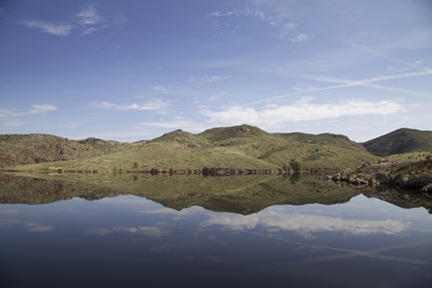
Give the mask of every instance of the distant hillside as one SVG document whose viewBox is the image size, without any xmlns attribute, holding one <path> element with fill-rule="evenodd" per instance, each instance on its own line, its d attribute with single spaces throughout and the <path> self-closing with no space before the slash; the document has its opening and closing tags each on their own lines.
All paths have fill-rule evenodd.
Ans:
<svg viewBox="0 0 432 288">
<path fill-rule="evenodd" d="M 4 134 L 0 136 L 0 167 L 48 162 L 74 160 L 75 159 L 84 159 L 118 152 L 125 149 L 125 144 L 113 141 L 106 141 L 94 138 L 90 138 L 78 141 L 56 136 L 44 134 L 29 134 L 25 135 L 13 134 Z"/>
<path fill-rule="evenodd" d="M 432 151 L 432 131 L 422 131 L 413 129 L 403 128 L 387 134 L 374 139 L 368 141 L 362 144 L 368 151 L 376 155 L 383 156 L 406 153 L 411 152 Z"/>
<path fill-rule="evenodd" d="M 348 149 L 333 145 L 307 143 L 300 143 L 290 138 L 272 134 L 250 125 L 240 125 L 231 127 L 213 128 L 198 134 L 194 134 L 180 130 L 172 131 L 150 141 L 141 141 L 125 145 L 123 150 L 116 153 L 104 154 L 90 158 L 83 157 L 74 159 L 76 160 L 27 165 L 14 169 L 40 169 L 101 170 L 122 171 L 146 169 L 197 169 L 203 167 L 216 167 L 242 169 L 276 169 L 281 168 L 283 163 L 289 163 L 293 158 L 302 162 L 304 170 L 315 169 L 336 169 L 353 168 L 367 161 L 373 161 L 379 158 L 364 150 Z M 349 141 L 341 138 L 338 142 Z"/>
<path fill-rule="evenodd" d="M 301 143 L 308 143 L 313 144 L 328 145 L 346 149 L 360 151 L 365 152 L 367 151 L 363 145 L 350 140 L 347 136 L 339 134 L 333 134 L 329 133 L 317 134 L 319 135 L 301 133 L 297 132 L 298 133 L 274 133 L 274 135 L 297 141 Z"/>
</svg>

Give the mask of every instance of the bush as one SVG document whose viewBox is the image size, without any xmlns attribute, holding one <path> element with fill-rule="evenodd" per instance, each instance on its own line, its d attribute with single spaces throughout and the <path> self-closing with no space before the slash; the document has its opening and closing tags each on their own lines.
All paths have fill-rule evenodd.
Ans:
<svg viewBox="0 0 432 288">
<path fill-rule="evenodd" d="M 292 170 L 297 171 L 301 171 L 302 169 L 302 163 L 299 161 L 295 159 L 291 159 L 290 164 L 290 165 L 292 169 Z"/>
<path fill-rule="evenodd" d="M 285 163 L 283 163 L 282 166 L 282 171 L 287 171 L 291 170 L 291 167 Z"/>
</svg>

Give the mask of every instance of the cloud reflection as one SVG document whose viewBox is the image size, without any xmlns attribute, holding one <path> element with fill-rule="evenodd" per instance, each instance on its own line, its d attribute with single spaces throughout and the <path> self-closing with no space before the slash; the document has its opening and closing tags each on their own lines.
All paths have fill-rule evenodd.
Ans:
<svg viewBox="0 0 432 288">
<path fill-rule="evenodd" d="M 6 220 L 4 219 L 0 219 L 0 227 L 5 226 L 17 224 L 21 224 L 26 226 L 27 228 L 26 230 L 29 232 L 46 232 L 50 231 L 55 228 L 53 227 L 55 226 L 46 225 L 41 223 L 24 221 L 19 220 L 15 219 Z"/>
<path fill-rule="evenodd" d="M 410 222 L 404 223 L 400 221 L 392 220 L 378 220 L 374 221 L 368 220 L 346 219 L 317 215 L 290 213 L 286 213 L 277 209 L 268 209 L 257 214 L 245 216 L 225 213 L 221 214 L 214 214 L 210 215 L 211 218 L 201 223 L 201 226 L 221 225 L 233 230 L 246 230 L 253 229 L 259 225 L 269 228 L 269 232 L 276 232 L 277 230 L 294 231 L 306 238 L 313 238 L 312 233 L 324 231 L 329 232 L 337 232 L 359 236 L 371 234 L 380 234 L 395 235 L 407 229 L 411 224 Z"/>
<path fill-rule="evenodd" d="M 115 233 L 120 233 L 125 232 L 141 234 L 154 238 L 158 238 L 162 236 L 166 235 L 170 232 L 167 230 L 159 227 L 141 226 L 134 227 L 122 226 L 118 226 L 116 227 L 102 228 L 92 229 L 87 232 L 90 234 L 102 235 L 101 236 L 110 234 Z"/>
</svg>

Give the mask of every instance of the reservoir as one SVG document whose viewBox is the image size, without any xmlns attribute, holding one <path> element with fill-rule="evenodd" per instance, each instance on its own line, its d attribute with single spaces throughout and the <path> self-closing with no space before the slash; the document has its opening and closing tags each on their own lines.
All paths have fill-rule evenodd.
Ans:
<svg viewBox="0 0 432 288">
<path fill-rule="evenodd" d="M 82 175 L 19 175 L 0 175 L 0 287 L 432 287 L 432 215 L 427 211 L 431 209 L 432 199 L 425 195 L 392 187 L 343 187 L 307 175 L 296 178 L 273 175 L 260 175 L 217 177 L 181 176 Z"/>
</svg>

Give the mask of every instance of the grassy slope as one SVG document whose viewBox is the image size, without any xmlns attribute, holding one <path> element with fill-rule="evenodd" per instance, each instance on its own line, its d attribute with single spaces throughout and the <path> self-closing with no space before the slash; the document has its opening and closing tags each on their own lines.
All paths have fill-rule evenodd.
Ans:
<svg viewBox="0 0 432 288">
<path fill-rule="evenodd" d="M 432 151 L 432 131 L 423 131 L 412 129 L 402 128 L 382 136 L 363 143 L 363 145 L 368 151 L 377 155 L 385 156 L 389 155 L 407 153 L 411 152 Z"/>
<path fill-rule="evenodd" d="M 83 140 L 77 141 L 51 135 L 43 134 L 11 135 L 0 135 L 0 167 L 16 165 L 50 162 L 55 161 L 65 161 L 75 159 L 84 159 L 102 155 L 113 154 L 126 148 L 127 144 L 113 141 L 105 141 L 100 139 L 90 138 Z"/>
<path fill-rule="evenodd" d="M 283 163 L 287 163 L 293 158 L 303 161 L 303 169 L 318 168 L 335 169 L 340 168 L 355 167 L 367 161 L 374 161 L 377 157 L 365 152 L 346 149 L 334 146 L 302 143 L 276 135 L 268 133 L 256 127 L 245 125 L 240 126 L 209 129 L 197 135 L 178 130 L 164 135 L 150 141 L 133 143 L 125 147 L 123 151 L 113 154 L 86 159 L 29 165 L 13 168 L 18 169 L 66 169 L 111 170 L 115 169 L 130 170 L 134 168 L 149 169 L 153 168 L 162 169 L 197 169 L 203 167 L 218 167 L 244 169 L 279 169 Z"/>
</svg>

